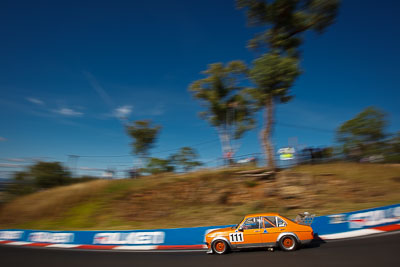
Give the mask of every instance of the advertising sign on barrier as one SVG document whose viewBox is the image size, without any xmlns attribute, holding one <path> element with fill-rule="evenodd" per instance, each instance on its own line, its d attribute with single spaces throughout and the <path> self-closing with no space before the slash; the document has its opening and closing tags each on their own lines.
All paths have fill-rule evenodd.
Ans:
<svg viewBox="0 0 400 267">
<path fill-rule="evenodd" d="M 14 230 L 9 230 L 1 231 L 0 229 L 0 240 L 21 240 L 23 236 L 24 232 L 24 231 L 19 230 L 13 231 Z"/>
<path fill-rule="evenodd" d="M 204 235 L 212 230 L 233 226 L 231 225 L 224 226 L 216 226 L 185 228 L 146 230 L 120 231 L 48 231 L 26 230 L 12 229 L 0 230 L 0 240 L 31 242 L 32 243 L 65 244 L 68 245 L 78 244 L 82 245 L 105 246 L 144 247 L 153 249 L 162 247 L 162 248 L 178 246 L 195 246 L 204 245 Z M 315 233 L 321 236 L 332 236 L 332 234 L 354 232 L 358 230 L 369 229 L 391 225 L 400 225 L 400 204 L 382 207 L 353 212 L 316 217 L 311 225 Z M 398 229 L 393 227 L 390 229 Z"/>
<path fill-rule="evenodd" d="M 93 244 L 127 244 L 131 245 L 156 244 L 163 244 L 165 239 L 165 232 L 158 231 L 156 232 L 115 232 L 111 233 L 109 232 L 95 233 L 93 240 Z"/>
<path fill-rule="evenodd" d="M 69 243 L 73 243 L 74 239 L 74 233 L 62 233 L 42 232 L 30 232 L 28 238 L 27 242 L 28 241 L 32 242 L 49 243 L 62 243 L 66 244 Z"/>
<path fill-rule="evenodd" d="M 315 218 L 311 226 L 313 227 L 314 231 L 320 235 L 339 233 L 347 232 L 356 230 L 365 229 L 393 224 L 400 223 L 400 204 L 393 205 L 359 211 L 332 215 L 315 217 Z"/>
</svg>

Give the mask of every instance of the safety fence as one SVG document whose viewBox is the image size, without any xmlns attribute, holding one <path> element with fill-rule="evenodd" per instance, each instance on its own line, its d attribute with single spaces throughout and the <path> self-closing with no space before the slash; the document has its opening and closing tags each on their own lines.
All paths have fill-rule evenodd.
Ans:
<svg viewBox="0 0 400 267">
<path fill-rule="evenodd" d="M 99 249 L 152 250 L 159 249 L 163 250 L 172 249 L 204 249 L 204 238 L 205 234 L 215 229 L 233 226 L 232 225 L 212 226 L 203 227 L 147 230 L 109 231 L 45 231 L 31 230 L 9 229 L 0 230 L 0 244 L 67 248 Z M 323 239 L 330 239 L 347 238 L 389 231 L 400 230 L 400 204 L 396 204 L 388 206 L 346 213 L 315 217 L 311 226 L 316 234 Z"/>
</svg>

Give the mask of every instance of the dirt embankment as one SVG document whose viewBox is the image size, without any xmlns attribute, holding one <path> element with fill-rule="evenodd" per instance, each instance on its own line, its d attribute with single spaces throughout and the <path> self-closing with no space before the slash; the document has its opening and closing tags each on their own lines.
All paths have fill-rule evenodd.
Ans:
<svg viewBox="0 0 400 267">
<path fill-rule="evenodd" d="M 374 164 L 337 163 L 298 167 L 273 174 L 264 171 L 230 169 L 211 171 L 203 171 L 187 174 L 164 174 L 132 180 L 97 181 L 52 189 L 25 196 L 3 206 L 0 210 L 0 228 L 71 229 L 134 229 L 201 226 L 235 223 L 247 213 L 267 211 L 279 212 L 287 216 L 293 216 L 299 212 L 310 211 L 318 215 L 355 210 L 400 202 L 400 167 Z"/>
</svg>

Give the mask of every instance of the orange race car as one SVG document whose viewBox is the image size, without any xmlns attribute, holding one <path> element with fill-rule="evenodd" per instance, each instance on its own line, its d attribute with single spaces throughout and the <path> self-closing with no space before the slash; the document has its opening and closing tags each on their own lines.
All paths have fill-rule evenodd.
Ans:
<svg viewBox="0 0 400 267">
<path fill-rule="evenodd" d="M 295 222 L 276 213 L 260 213 L 248 215 L 236 226 L 216 230 L 209 232 L 206 236 L 206 242 L 208 249 L 208 253 L 213 253 L 222 254 L 232 250 L 247 248 L 252 248 L 263 247 L 270 248 L 279 246 L 283 251 L 293 251 L 301 245 L 306 244 L 312 241 L 314 237 L 313 230 L 310 225 L 314 216 L 307 213 L 299 214 Z"/>
</svg>

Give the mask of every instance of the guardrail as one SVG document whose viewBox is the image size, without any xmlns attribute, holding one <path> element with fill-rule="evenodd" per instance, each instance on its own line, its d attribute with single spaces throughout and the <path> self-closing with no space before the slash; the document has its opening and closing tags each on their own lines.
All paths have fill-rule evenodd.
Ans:
<svg viewBox="0 0 400 267">
<path fill-rule="evenodd" d="M 206 233 L 215 229 L 232 226 L 233 225 L 226 225 L 224 226 L 213 226 L 189 228 L 146 230 L 118 231 L 48 231 L 9 229 L 0 230 L 0 243 L 5 244 L 16 245 L 68 248 L 103 249 L 145 250 L 166 249 L 204 249 L 204 237 Z M 315 217 L 312 226 L 315 233 L 319 235 L 322 239 L 331 239 L 346 238 L 377 233 L 384 231 L 400 230 L 400 204 L 396 204 L 388 206 L 346 213 Z"/>
</svg>

